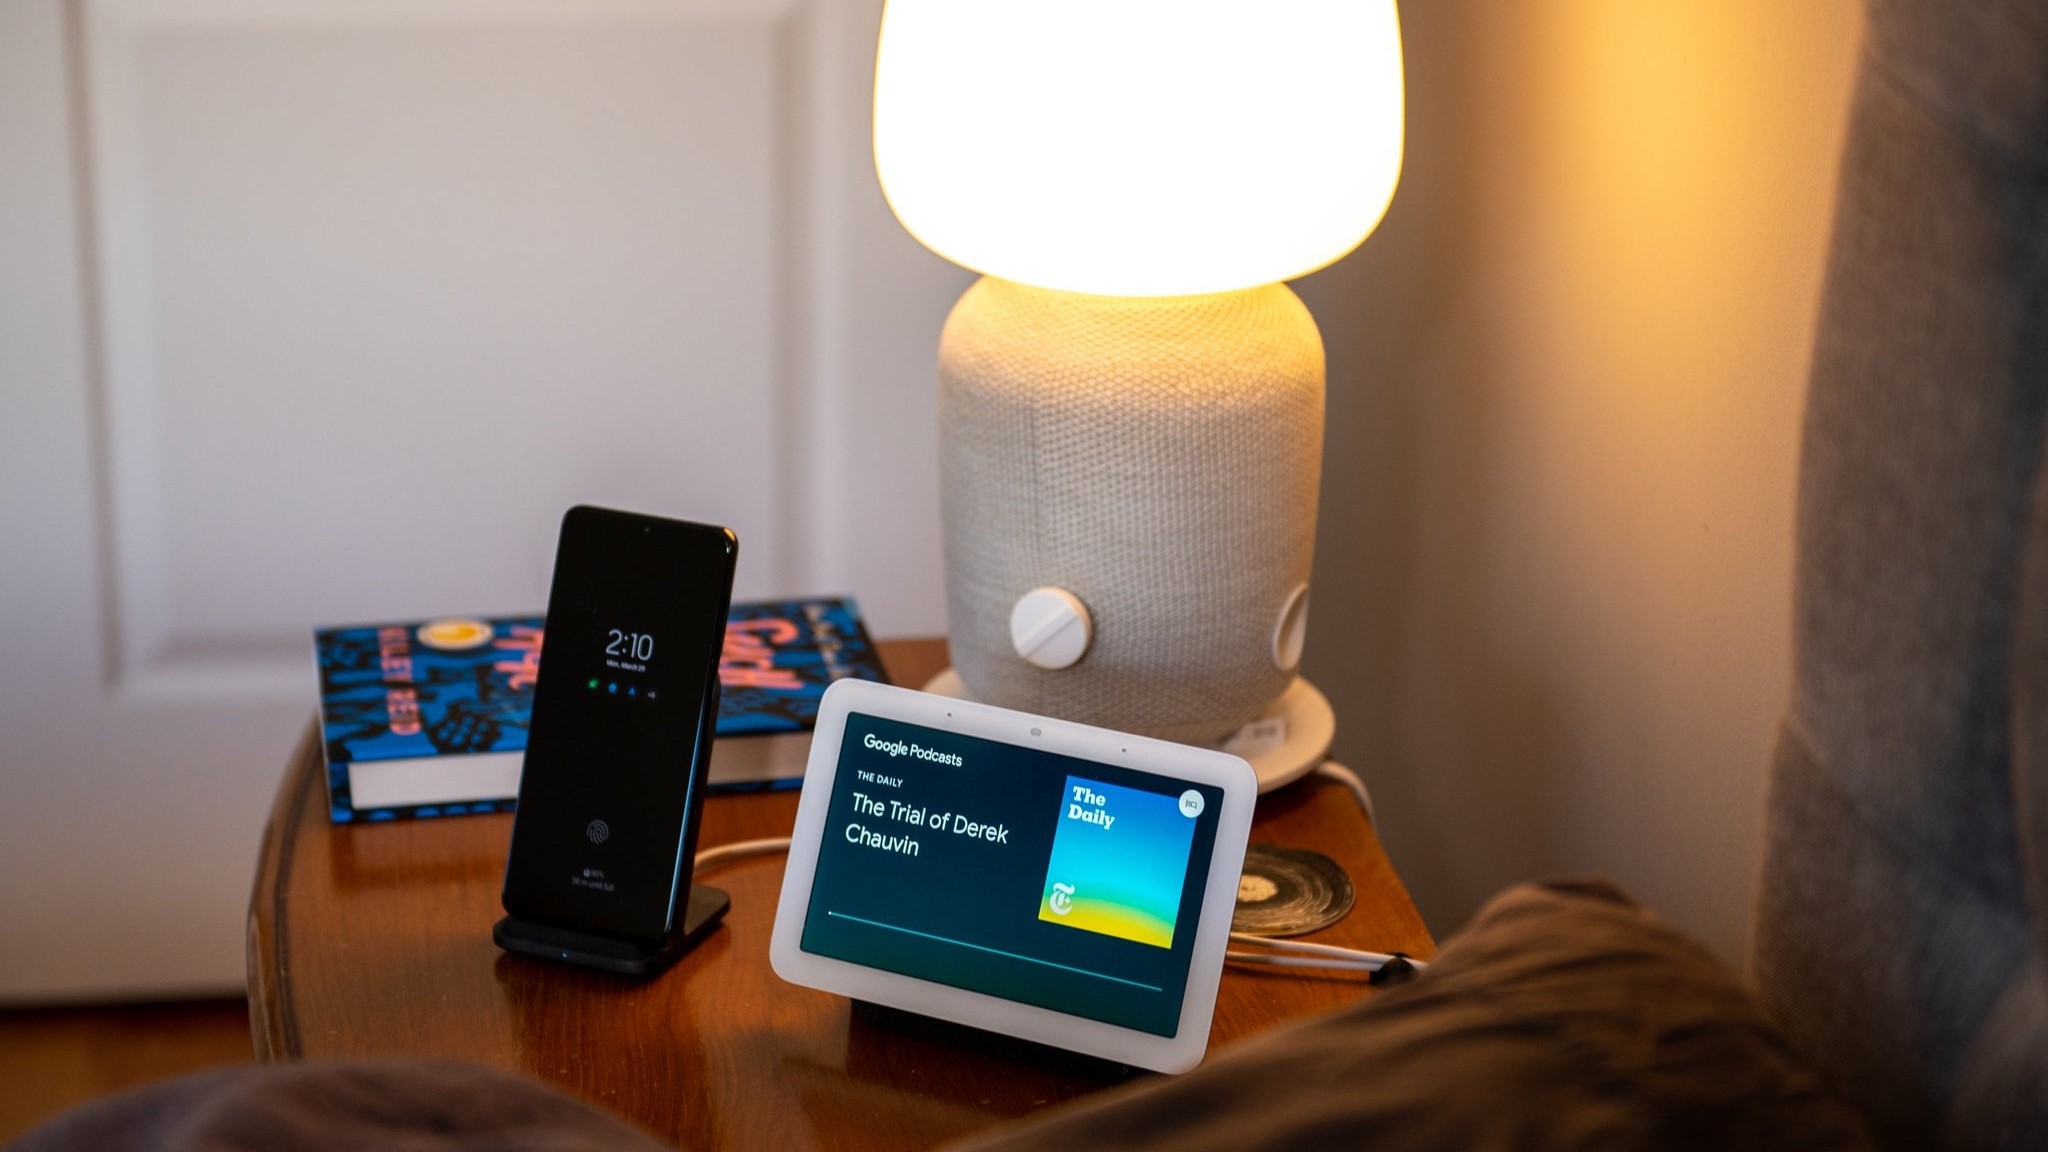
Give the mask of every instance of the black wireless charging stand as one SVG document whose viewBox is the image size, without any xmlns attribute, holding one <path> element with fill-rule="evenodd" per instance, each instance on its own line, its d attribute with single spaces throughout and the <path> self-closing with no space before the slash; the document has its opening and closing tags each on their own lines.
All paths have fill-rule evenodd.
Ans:
<svg viewBox="0 0 2048 1152">
<path fill-rule="evenodd" d="M 638 941 L 627 941 L 506 917 L 493 926 L 494 943 L 507 951 L 629 975 L 652 975 L 668 967 L 716 928 L 731 905 L 728 893 L 715 887 L 692 885 L 683 919 L 666 940 L 653 945 Z"/>
</svg>

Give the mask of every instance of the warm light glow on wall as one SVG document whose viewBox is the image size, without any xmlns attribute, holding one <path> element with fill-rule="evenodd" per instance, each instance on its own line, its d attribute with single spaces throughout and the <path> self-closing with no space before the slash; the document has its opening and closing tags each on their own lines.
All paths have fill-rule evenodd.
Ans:
<svg viewBox="0 0 2048 1152">
<path fill-rule="evenodd" d="M 939 255 L 983 273 L 1038 286 L 1106 295 L 1160 296 L 1231 290 L 1295 278 L 1344 256 L 1361 242 L 1384 214 L 1399 174 L 1403 128 L 1401 50 L 1392 0 L 888 0 L 881 33 L 875 90 L 875 156 L 884 192 L 904 228 Z"/>
</svg>

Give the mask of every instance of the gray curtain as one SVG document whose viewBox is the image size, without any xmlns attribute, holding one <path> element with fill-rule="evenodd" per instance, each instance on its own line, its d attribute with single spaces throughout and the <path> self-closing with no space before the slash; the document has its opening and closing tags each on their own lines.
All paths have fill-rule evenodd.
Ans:
<svg viewBox="0 0 2048 1152">
<path fill-rule="evenodd" d="M 1795 692 L 1778 743 L 1753 969 L 1768 1010 L 1897 1147 L 2048 1148 L 2048 975 L 2043 972 L 2048 804 L 2042 742 L 2048 619 L 2048 500 L 2040 488 L 2044 390 L 2048 390 L 2048 5 L 1967 0 L 1871 0 L 1865 54 L 1855 92 L 1808 404 L 1799 498 Z"/>
</svg>

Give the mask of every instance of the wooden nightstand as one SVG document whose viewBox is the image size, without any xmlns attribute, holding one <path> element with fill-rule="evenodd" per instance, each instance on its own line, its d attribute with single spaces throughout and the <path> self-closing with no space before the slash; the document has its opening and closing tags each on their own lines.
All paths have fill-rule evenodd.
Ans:
<svg viewBox="0 0 2048 1152">
<path fill-rule="evenodd" d="M 1097 1090 L 1103 1081 L 886 1027 L 855 1015 L 846 999 L 782 983 L 770 970 L 766 954 L 783 864 L 781 856 L 741 861 L 708 874 L 734 901 L 724 925 L 673 968 L 650 981 L 633 980 L 507 955 L 491 944 L 511 820 L 508 814 L 335 827 L 327 820 L 322 759 L 315 730 L 302 742 L 279 790 L 251 898 L 248 944 L 252 1030 L 259 1060 L 407 1055 L 467 1060 L 534 1075 L 688 1148 L 921 1148 Z M 1311 940 L 1430 957 L 1435 945 L 1357 804 L 1340 784 L 1312 776 L 1260 799 L 1252 840 L 1313 848 L 1334 857 L 1353 879 L 1359 898 L 1350 916 Z M 1211 1052 L 1290 1019 L 1341 1007 L 1371 993 L 1362 975 L 1279 973 L 1226 968 L 1212 1031 Z M 797 792 L 715 796 L 706 805 L 700 847 L 789 833 Z M 943 641 L 883 642 L 884 660 L 897 683 L 920 685 L 946 663 Z"/>
</svg>

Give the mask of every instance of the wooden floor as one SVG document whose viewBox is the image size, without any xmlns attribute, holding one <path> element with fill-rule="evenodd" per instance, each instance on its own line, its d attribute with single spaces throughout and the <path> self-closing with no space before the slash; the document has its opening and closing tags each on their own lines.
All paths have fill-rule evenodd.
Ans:
<svg viewBox="0 0 2048 1152">
<path fill-rule="evenodd" d="M 45 1119 L 89 1099 L 192 1071 L 253 1060 L 246 1004 L 238 999 L 160 1005 L 0 1010 L 0 1144 L 5 1144 Z"/>
</svg>

